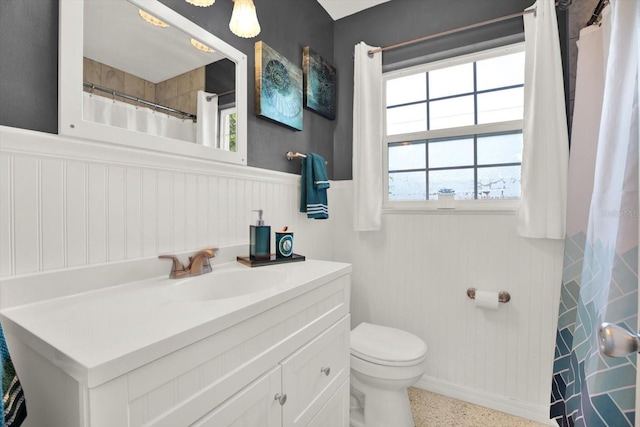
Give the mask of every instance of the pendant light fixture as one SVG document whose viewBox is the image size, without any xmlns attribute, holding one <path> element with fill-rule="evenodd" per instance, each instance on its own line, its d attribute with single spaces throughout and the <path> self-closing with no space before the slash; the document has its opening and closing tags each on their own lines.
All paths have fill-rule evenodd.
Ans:
<svg viewBox="0 0 640 427">
<path fill-rule="evenodd" d="M 196 48 L 204 52 L 210 53 L 213 52 L 213 49 L 197 40 L 193 38 L 191 38 L 191 45 Z"/>
<path fill-rule="evenodd" d="M 252 0 L 234 0 L 234 5 L 229 27 L 231 32 L 237 36 L 244 38 L 251 38 L 257 36 L 261 30 L 258 20 L 255 6 Z"/>
<path fill-rule="evenodd" d="M 214 2 L 215 4 L 215 0 L 186 0 L 186 2 L 199 7 L 206 7 L 211 6 Z"/>
</svg>

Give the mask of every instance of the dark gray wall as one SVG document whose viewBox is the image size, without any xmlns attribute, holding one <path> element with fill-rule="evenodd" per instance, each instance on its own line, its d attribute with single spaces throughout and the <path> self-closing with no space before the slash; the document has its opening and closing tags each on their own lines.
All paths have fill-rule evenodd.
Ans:
<svg viewBox="0 0 640 427">
<path fill-rule="evenodd" d="M 58 56 L 58 0 L 0 0 L 0 125 L 15 127 L 57 134 L 58 107 L 58 76 L 57 72 Z"/>
<path fill-rule="evenodd" d="M 303 131 L 295 131 L 257 117 L 253 114 L 254 96 L 254 42 L 262 40 L 294 63 L 302 65 L 302 48 L 308 45 L 329 61 L 333 63 L 333 20 L 315 0 L 255 0 L 262 31 L 255 39 L 242 39 L 232 34 L 228 27 L 233 5 L 232 0 L 220 0 L 208 8 L 195 7 L 182 0 L 163 0 L 161 1 L 246 54 L 248 58 L 249 105 L 248 136 L 248 165 L 293 173 L 300 173 L 300 161 L 286 161 L 285 151 L 317 152 L 331 161 L 333 148 L 332 143 L 335 121 L 330 121 L 308 110 L 304 112 Z M 0 125 L 54 133 L 58 133 L 57 84 L 58 36 L 58 0 L 0 0 Z M 329 176 L 333 162 L 329 161 Z"/>
<path fill-rule="evenodd" d="M 352 132 L 353 84 L 353 46 L 361 41 L 373 46 L 385 46 L 520 11 L 533 4 L 533 0 L 395 0 L 336 21 L 334 29 L 334 51 L 335 65 L 338 71 L 338 111 L 336 120 L 337 124 L 334 136 L 333 179 L 343 180 L 352 178 Z M 491 47 L 481 42 L 503 38 L 511 40 L 521 36 L 523 29 L 522 18 L 508 21 L 440 38 L 389 51 L 383 53 L 383 66 L 385 70 L 394 68 L 394 64 L 405 66 L 419 64 L 414 58 L 422 58 L 423 62 L 438 59 L 437 52 L 448 52 L 451 56 Z"/>
<path fill-rule="evenodd" d="M 160 0 L 162 2 L 241 51 L 248 56 L 248 165 L 293 173 L 300 173 L 300 161 L 287 161 L 284 154 L 290 150 L 304 152 L 315 152 L 329 160 L 327 173 L 332 176 L 332 163 L 333 149 L 332 140 L 336 122 L 328 120 L 308 110 L 304 111 L 303 131 L 296 131 L 255 116 L 254 111 L 254 66 L 255 62 L 254 43 L 260 39 L 295 64 L 302 64 L 302 48 L 308 45 L 333 64 L 333 21 L 323 8 L 314 0 L 254 0 L 262 32 L 254 39 L 242 39 L 232 34 L 228 27 L 233 5 L 232 0 L 218 0 L 211 7 L 203 8 L 193 6 L 182 0 Z"/>
<path fill-rule="evenodd" d="M 339 180 L 351 179 L 353 80 L 353 46 L 361 40 L 372 45 L 383 46 L 523 10 L 535 0 L 395 0 L 334 22 L 315 0 L 255 0 L 262 31 L 256 39 L 241 39 L 232 34 L 228 28 L 233 2 L 229 0 L 219 0 L 210 8 L 199 8 L 188 4 L 183 0 L 160 0 L 248 55 L 249 106 L 248 139 L 248 162 L 251 166 L 294 173 L 300 173 L 300 162 L 285 160 L 284 153 L 289 150 L 318 153 L 328 159 L 328 177 Z M 58 0 L 0 0 L 0 125 L 57 133 L 57 116 Z M 298 132 L 256 117 L 253 112 L 254 42 L 260 39 L 295 63 L 301 63 L 303 47 L 309 45 L 337 68 L 337 120 L 330 121 L 308 110 L 304 111 L 304 131 Z M 451 55 L 489 47 L 483 41 L 505 38 L 510 41 L 522 36 L 522 19 L 509 21 L 383 53 L 383 62 L 385 69 L 438 59 L 438 51 Z M 566 21 L 559 15 L 561 30 Z"/>
<path fill-rule="evenodd" d="M 235 103 L 235 93 L 232 92 L 235 88 L 235 71 L 236 67 L 235 63 L 228 59 L 223 59 L 207 65 L 205 68 L 205 91 L 209 93 L 218 93 L 218 104 L 222 106 Z M 227 92 L 231 92 L 225 95 L 219 95 Z"/>
</svg>

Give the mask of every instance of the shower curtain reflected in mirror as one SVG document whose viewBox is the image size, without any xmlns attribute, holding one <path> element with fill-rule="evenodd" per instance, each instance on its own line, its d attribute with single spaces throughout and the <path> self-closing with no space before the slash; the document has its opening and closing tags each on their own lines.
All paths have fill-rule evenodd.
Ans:
<svg viewBox="0 0 640 427">
<path fill-rule="evenodd" d="M 575 103 L 569 172 L 567 222 L 563 278 L 556 343 L 550 414 L 561 427 L 578 426 L 602 426 L 619 427 L 635 425 L 636 354 L 621 358 L 612 358 L 599 354 L 596 328 L 603 322 L 615 323 L 633 332 L 638 332 L 638 113 L 638 26 L 640 22 L 640 1 L 611 0 L 611 10 L 604 10 L 602 25 L 585 28 L 580 33 Z"/>
<path fill-rule="evenodd" d="M 158 136 L 181 140 L 196 143 L 196 124 L 190 119 L 184 119 L 171 116 L 165 113 L 157 112 L 149 108 L 134 105 L 105 97 L 83 92 L 83 119 L 87 121 L 124 128 Z"/>
</svg>

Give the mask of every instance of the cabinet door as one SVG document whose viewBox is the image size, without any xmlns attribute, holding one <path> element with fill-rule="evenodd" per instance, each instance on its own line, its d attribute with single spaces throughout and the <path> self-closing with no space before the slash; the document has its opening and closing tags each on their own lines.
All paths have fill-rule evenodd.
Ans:
<svg viewBox="0 0 640 427">
<path fill-rule="evenodd" d="M 329 426 L 334 427 L 349 427 L 350 384 L 346 379 L 338 390 L 314 417 L 306 427 L 325 427 Z"/>
<path fill-rule="evenodd" d="M 282 390 L 287 396 L 287 401 L 283 408 L 283 427 L 306 426 L 311 420 L 323 407 L 349 377 L 350 332 L 348 315 L 299 350 L 282 363 Z"/>
<path fill-rule="evenodd" d="M 282 423 L 282 415 L 281 404 L 273 397 L 281 391 L 281 367 L 278 366 L 247 386 L 193 424 L 192 427 L 280 427 Z"/>
</svg>

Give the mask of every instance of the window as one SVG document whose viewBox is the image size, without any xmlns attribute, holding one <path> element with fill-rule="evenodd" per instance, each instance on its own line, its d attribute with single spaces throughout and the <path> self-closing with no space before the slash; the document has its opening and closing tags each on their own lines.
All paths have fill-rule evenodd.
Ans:
<svg viewBox="0 0 640 427">
<path fill-rule="evenodd" d="M 219 114 L 221 119 L 219 121 L 220 125 L 219 148 L 229 151 L 234 152 L 236 151 L 236 107 L 231 108 L 221 109 Z"/>
<path fill-rule="evenodd" d="M 520 195 L 520 173 L 522 153 L 522 130 L 524 86 L 524 46 L 519 44 L 384 74 L 386 98 L 385 144 L 386 148 L 387 203 L 406 201 L 424 201 L 436 199 L 439 188 L 455 189 L 456 199 L 518 199 Z"/>
</svg>

